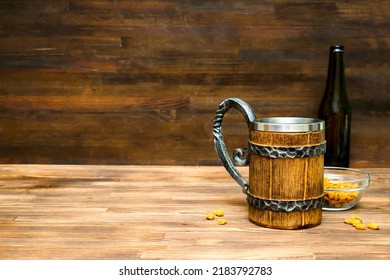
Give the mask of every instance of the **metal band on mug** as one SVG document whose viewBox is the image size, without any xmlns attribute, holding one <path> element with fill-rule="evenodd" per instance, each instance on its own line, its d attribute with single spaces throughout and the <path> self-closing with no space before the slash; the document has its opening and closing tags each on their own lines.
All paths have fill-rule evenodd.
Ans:
<svg viewBox="0 0 390 280">
<path fill-rule="evenodd" d="M 312 209 L 318 208 L 322 208 L 324 199 L 323 196 L 318 197 L 304 200 L 279 200 L 265 199 L 253 196 L 248 191 L 247 196 L 247 201 L 249 205 L 261 210 L 270 210 L 276 212 L 283 212 L 302 211 L 306 211 Z"/>
<path fill-rule="evenodd" d="M 310 146 L 288 147 L 282 147 L 264 146 L 258 145 L 249 141 L 248 145 L 250 152 L 258 156 L 261 156 L 273 158 L 297 158 L 312 157 L 320 155 L 325 153 L 326 149 L 326 142 L 318 145 Z"/>
</svg>

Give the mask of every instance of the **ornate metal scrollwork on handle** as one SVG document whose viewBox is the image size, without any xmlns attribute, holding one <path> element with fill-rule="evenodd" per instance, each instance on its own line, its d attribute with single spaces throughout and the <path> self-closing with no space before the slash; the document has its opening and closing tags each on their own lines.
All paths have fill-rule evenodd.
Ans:
<svg viewBox="0 0 390 280">
<path fill-rule="evenodd" d="M 250 127 L 250 123 L 255 119 L 255 115 L 253 111 L 249 105 L 243 101 L 237 98 L 228 98 L 221 103 L 217 111 L 216 111 L 213 128 L 214 140 L 214 146 L 217 154 L 221 162 L 228 172 L 237 183 L 241 186 L 244 193 L 247 193 L 249 186 L 248 182 L 244 179 L 235 167 L 227 152 L 222 132 L 222 122 L 225 114 L 232 108 L 238 110 L 244 117 L 246 121 L 248 128 Z M 239 165 L 243 165 L 248 164 L 249 160 L 248 156 L 243 158 L 245 153 L 244 149 L 240 148 L 236 149 L 233 155 L 235 163 Z"/>
<path fill-rule="evenodd" d="M 236 166 L 244 166 L 249 164 L 249 161 L 250 155 L 248 152 L 249 149 L 247 148 L 243 148 L 239 147 L 241 148 L 236 148 L 233 152 L 233 161 Z M 246 152 L 246 156 L 245 154 Z"/>
</svg>

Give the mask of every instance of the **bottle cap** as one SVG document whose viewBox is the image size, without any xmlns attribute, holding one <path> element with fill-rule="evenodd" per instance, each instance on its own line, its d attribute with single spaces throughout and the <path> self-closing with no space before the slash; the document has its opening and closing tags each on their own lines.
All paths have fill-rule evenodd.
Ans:
<svg viewBox="0 0 390 280">
<path fill-rule="evenodd" d="M 330 47 L 330 51 L 333 52 L 344 52 L 344 46 L 340 45 L 333 45 Z"/>
</svg>

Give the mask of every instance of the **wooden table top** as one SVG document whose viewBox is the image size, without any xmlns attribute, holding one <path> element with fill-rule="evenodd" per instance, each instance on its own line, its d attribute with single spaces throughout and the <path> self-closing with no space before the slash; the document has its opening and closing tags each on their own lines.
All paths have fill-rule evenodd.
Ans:
<svg viewBox="0 0 390 280">
<path fill-rule="evenodd" d="M 229 176 L 223 167 L 139 166 L 44 165 L 0 165 L 0 259 L 212 259 L 390 259 L 390 168 L 366 169 L 372 176 L 371 185 L 358 206 L 348 211 L 334 212 L 323 212 L 323 221 L 318 227 L 300 230 L 279 230 L 260 227 L 250 222 L 247 217 L 248 208 L 245 197 L 240 188 Z M 365 222 L 374 221 L 380 225 L 380 230 L 358 230 L 342 222 L 351 215 L 359 215 Z M 216 220 L 205 220 L 205 214 L 219 208 L 225 210 L 226 225 L 218 225 Z M 239 168 L 243 175 L 247 178 L 248 168 Z"/>
</svg>

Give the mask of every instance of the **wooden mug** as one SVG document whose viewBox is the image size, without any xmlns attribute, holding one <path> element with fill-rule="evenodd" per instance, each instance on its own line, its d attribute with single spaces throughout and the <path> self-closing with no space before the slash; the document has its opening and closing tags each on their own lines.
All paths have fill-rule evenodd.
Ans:
<svg viewBox="0 0 390 280">
<path fill-rule="evenodd" d="M 326 148 L 324 125 L 324 121 L 318 119 L 295 117 L 256 118 L 254 112 L 248 104 L 238 98 L 228 98 L 221 103 L 214 120 L 214 146 L 217 154 L 226 170 L 241 187 L 246 196 L 249 207 L 249 220 L 258 225 L 271 228 L 286 229 L 296 229 L 313 227 L 321 223 L 322 217 L 324 166 L 324 155 Z M 238 110 L 245 118 L 249 131 L 248 148 L 236 148 L 233 153 L 233 160 L 228 156 L 222 133 L 222 123 L 224 116 L 231 108 Z M 237 165 L 249 165 L 249 183 L 244 179 L 235 167 L 233 162 Z"/>
</svg>

